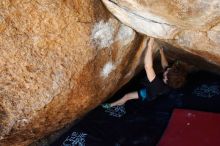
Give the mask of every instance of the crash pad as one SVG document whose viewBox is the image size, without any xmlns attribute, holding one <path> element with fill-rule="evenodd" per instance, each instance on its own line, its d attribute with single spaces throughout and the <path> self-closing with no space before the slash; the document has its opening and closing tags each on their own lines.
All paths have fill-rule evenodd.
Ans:
<svg viewBox="0 0 220 146">
<path fill-rule="evenodd" d="M 166 129 L 158 145 L 156 146 L 220 146 L 220 114 L 214 113 L 182 109 L 175 109 L 172 115 L 167 128 Z"/>
</svg>

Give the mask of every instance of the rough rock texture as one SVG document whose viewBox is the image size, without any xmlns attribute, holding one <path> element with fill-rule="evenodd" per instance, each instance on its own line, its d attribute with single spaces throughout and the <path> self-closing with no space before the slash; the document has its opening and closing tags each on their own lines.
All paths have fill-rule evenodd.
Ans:
<svg viewBox="0 0 220 146">
<path fill-rule="evenodd" d="M 66 124 L 80 117 L 110 96 L 133 76 L 139 63 L 139 59 L 143 51 L 139 46 L 141 39 L 132 29 L 118 22 L 105 8 L 100 0 L 1 0 L 0 3 L 0 145 L 3 146 L 27 145 L 36 140 L 62 127 Z"/>
<path fill-rule="evenodd" d="M 166 0 L 168 1 L 162 0 L 102 0 L 108 9 L 120 20 L 125 24 L 133 28 L 137 31 L 141 33 L 161 39 L 173 45 L 178 48 L 182 48 L 191 53 L 203 57 L 208 61 L 214 64 L 220 65 L 220 0 Z"/>
</svg>

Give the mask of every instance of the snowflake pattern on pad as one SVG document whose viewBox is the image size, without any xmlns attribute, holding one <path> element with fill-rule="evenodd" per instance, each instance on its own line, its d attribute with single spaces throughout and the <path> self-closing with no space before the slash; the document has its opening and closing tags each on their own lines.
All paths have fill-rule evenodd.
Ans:
<svg viewBox="0 0 220 146">
<path fill-rule="evenodd" d="M 217 85 L 208 85 L 204 84 L 200 86 L 195 89 L 194 88 L 193 94 L 197 95 L 197 96 L 206 98 L 210 98 L 217 95 L 220 95 L 220 93 L 219 86 Z"/>
<path fill-rule="evenodd" d="M 73 132 L 70 137 L 69 135 L 63 143 L 62 146 L 85 146 L 85 139 L 87 135 L 88 134 L 84 133 Z"/>
<path fill-rule="evenodd" d="M 115 106 L 105 110 L 106 113 L 109 113 L 109 115 L 115 117 L 119 118 L 126 114 L 126 111 L 124 105 L 120 105 L 122 106 Z"/>
</svg>

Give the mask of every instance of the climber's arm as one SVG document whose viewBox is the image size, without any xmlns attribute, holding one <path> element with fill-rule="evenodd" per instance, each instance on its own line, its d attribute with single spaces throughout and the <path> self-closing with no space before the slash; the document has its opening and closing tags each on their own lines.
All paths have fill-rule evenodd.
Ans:
<svg viewBox="0 0 220 146">
<path fill-rule="evenodd" d="M 148 79 L 151 83 L 153 80 L 156 76 L 155 72 L 153 68 L 153 52 L 154 46 L 153 48 L 154 40 L 153 38 L 150 38 L 148 45 L 148 48 L 147 48 L 144 61 L 145 65 L 145 69 L 147 76 Z"/>
<path fill-rule="evenodd" d="M 160 50 L 161 62 L 161 64 L 163 69 L 166 69 L 168 66 L 169 65 L 165 55 L 164 52 L 163 48 L 161 46 Z"/>
</svg>

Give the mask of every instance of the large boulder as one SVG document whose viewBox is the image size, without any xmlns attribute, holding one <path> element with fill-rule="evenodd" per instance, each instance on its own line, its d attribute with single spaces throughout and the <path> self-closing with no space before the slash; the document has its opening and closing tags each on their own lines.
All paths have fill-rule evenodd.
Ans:
<svg viewBox="0 0 220 146">
<path fill-rule="evenodd" d="M 220 66 L 220 0 L 166 0 L 102 0 L 103 2 L 109 10 L 111 12 L 122 22 L 127 25 L 139 32 L 153 37 L 158 38 L 171 44 L 175 47 L 183 49 L 195 55 L 200 56 L 211 63 Z"/>
<path fill-rule="evenodd" d="M 142 38 L 135 33 L 132 29 L 122 24 L 111 15 L 105 8 L 100 0 L 1 0 L 0 3 L 0 145 L 3 146 L 27 145 L 36 140 L 62 127 L 66 124 L 79 118 L 109 97 L 131 78 L 138 69 L 139 59 L 142 54 L 143 49 L 139 47 Z"/>
</svg>

